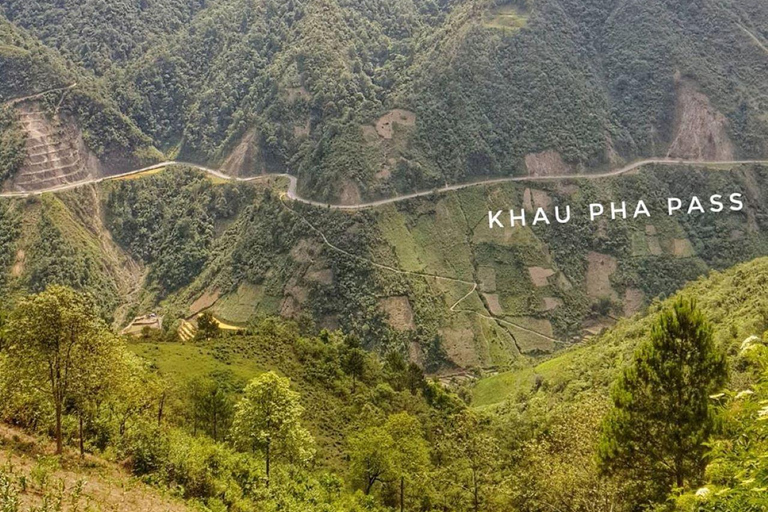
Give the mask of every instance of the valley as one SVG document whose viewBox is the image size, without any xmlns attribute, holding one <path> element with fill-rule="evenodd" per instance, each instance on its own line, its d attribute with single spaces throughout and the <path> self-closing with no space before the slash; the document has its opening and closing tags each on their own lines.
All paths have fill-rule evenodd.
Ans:
<svg viewBox="0 0 768 512">
<path fill-rule="evenodd" d="M 0 428 L 0 508 L 3 512 L 175 510 L 218 512 L 737 512 L 766 510 L 768 395 L 768 3 L 757 0 L 0 0 Z"/>
</svg>

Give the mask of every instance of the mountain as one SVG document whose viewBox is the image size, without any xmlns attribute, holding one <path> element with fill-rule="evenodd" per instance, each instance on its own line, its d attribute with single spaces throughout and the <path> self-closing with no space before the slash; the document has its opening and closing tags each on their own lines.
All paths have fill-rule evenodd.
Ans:
<svg viewBox="0 0 768 512">
<path fill-rule="evenodd" d="M 749 2 L 573 0 L 404 0 L 399 2 L 326 0 L 260 1 L 256 0 L 121 2 L 70 0 L 60 2 L 3 0 L 0 5 L 5 16 L 81 72 L 93 76 L 113 104 L 160 149 L 181 159 L 221 167 L 238 176 L 287 171 L 299 177 L 299 190 L 305 196 L 348 203 L 492 176 L 559 174 L 612 168 L 641 157 L 725 160 L 766 157 L 765 74 L 768 63 L 768 36 L 763 29 L 768 12 L 763 2 Z"/>
<path fill-rule="evenodd" d="M 182 167 L 154 171 L 37 198 L 3 200 L 2 221 L 8 226 L 4 243 L 6 282 L 10 297 L 58 282 L 96 293 L 106 316 L 123 328 L 132 317 L 153 311 L 165 316 L 165 327 L 173 334 L 206 310 L 228 325 L 244 327 L 264 316 L 276 315 L 311 321 L 319 328 L 340 329 L 358 335 L 366 347 L 382 352 L 397 348 L 431 372 L 455 369 L 507 367 L 523 357 L 545 354 L 567 346 L 614 323 L 615 318 L 640 312 L 659 295 L 668 295 L 705 273 L 768 254 L 764 197 L 768 170 L 757 163 L 714 169 L 653 164 L 622 176 L 534 183 L 504 183 L 435 194 L 351 212 L 311 206 L 285 198 L 279 191 L 288 185 L 284 178 L 234 184 Z M 526 211 L 528 226 L 510 227 L 507 212 L 503 228 L 489 226 L 489 212 Z M 725 202 L 732 193 L 742 194 L 743 210 L 714 213 L 708 198 L 720 194 Z M 608 213 L 590 222 L 589 204 L 602 203 Z M 560 225 L 554 218 L 554 207 L 571 211 L 571 221 Z M 667 197 L 679 198 L 684 207 L 672 216 L 667 211 Z M 628 218 L 610 219 L 611 201 L 614 209 L 624 206 Z M 552 219 L 549 224 L 531 222 L 539 208 Z M 631 218 L 640 200 L 647 204 L 649 214 Z M 707 211 L 686 211 L 694 201 L 692 189 Z"/>
<path fill-rule="evenodd" d="M 4 190 L 23 191 L 49 189 L 69 183 L 98 178 L 156 161 L 161 155 L 137 126 L 120 111 L 99 82 L 87 72 L 74 67 L 56 52 L 44 46 L 23 31 L 0 18 L 0 65 L 4 78 L 0 93 L 1 110 L 0 131 L 0 151 L 3 156 L 0 172 Z"/>
</svg>

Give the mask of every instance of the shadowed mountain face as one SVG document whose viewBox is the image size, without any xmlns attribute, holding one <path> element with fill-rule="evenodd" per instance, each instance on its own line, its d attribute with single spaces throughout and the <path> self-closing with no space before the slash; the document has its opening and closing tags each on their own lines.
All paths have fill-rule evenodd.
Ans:
<svg viewBox="0 0 768 512">
<path fill-rule="evenodd" d="M 50 52 L 100 89 L 100 93 L 159 148 L 187 160 L 224 166 L 234 175 L 289 171 L 300 176 L 300 192 L 308 196 L 348 203 L 492 175 L 554 174 L 611 167 L 639 157 L 729 159 L 765 156 L 765 106 L 768 36 L 764 31 L 768 8 L 763 2 L 564 0 L 458 1 L 412 0 L 399 2 L 330 0 L 182 2 L 175 0 L 148 2 L 68 0 L 64 2 L 1 0 L 0 9 L 11 22 L 42 42 Z"/>
</svg>

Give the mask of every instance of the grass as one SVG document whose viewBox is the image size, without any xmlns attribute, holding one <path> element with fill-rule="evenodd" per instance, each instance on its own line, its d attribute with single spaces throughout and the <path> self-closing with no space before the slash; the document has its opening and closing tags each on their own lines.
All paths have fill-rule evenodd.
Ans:
<svg viewBox="0 0 768 512">
<path fill-rule="evenodd" d="M 112 181 L 127 181 L 132 180 L 139 179 L 161 173 L 168 168 L 165 167 L 161 168 L 150 170 L 118 177 L 112 178 Z"/>
<path fill-rule="evenodd" d="M 160 373 L 172 379 L 183 382 L 198 377 L 204 377 L 223 370 L 229 371 L 239 380 L 246 382 L 264 371 L 254 360 L 245 356 L 235 355 L 228 357 L 228 361 L 224 362 L 213 353 L 211 346 L 207 344 L 165 343 L 147 343 L 139 342 L 129 344 L 129 348 L 135 353 L 156 365 Z"/>
<path fill-rule="evenodd" d="M 477 381 L 472 391 L 473 401 L 473 407 L 484 408 L 498 404 L 518 392 L 526 393 L 532 390 L 538 375 L 543 380 L 552 382 L 565 381 L 571 378 L 568 369 L 571 365 L 578 361 L 585 350 L 590 350 L 590 347 L 576 347 L 539 363 L 526 366 L 487 377 Z"/>
<path fill-rule="evenodd" d="M 520 8 L 510 5 L 496 7 L 484 15 L 484 27 L 506 30 L 518 30 L 526 26 L 530 16 Z"/>
</svg>

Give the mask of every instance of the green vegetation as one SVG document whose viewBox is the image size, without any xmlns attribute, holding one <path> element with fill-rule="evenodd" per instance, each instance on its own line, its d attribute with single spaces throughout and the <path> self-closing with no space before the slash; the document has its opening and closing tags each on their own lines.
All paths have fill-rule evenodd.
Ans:
<svg viewBox="0 0 768 512">
<path fill-rule="evenodd" d="M 219 164 L 231 154 L 248 155 L 232 170 L 238 174 L 295 171 L 305 195 L 328 199 L 381 196 L 486 176 L 524 174 L 529 166 L 525 156 L 551 151 L 572 168 L 600 168 L 645 156 L 664 156 L 675 139 L 686 84 L 703 94 L 728 123 L 717 141 L 708 133 L 684 134 L 729 149 L 737 156 L 765 156 L 764 54 L 756 44 L 767 11 L 760 2 L 701 2 L 690 8 L 665 0 L 653 0 L 616 12 L 612 1 L 432 0 L 386 3 L 381 0 L 263 1 L 228 0 L 217 2 L 166 0 L 148 2 L 68 0 L 62 3 L 3 0 L 6 66 L 14 71 L 6 84 L 18 91 L 42 90 L 82 80 L 84 87 L 75 111 L 89 135 L 89 145 L 101 155 L 120 141 L 146 155 L 148 140 L 186 159 Z M 106 106 L 102 113 L 83 105 L 83 101 Z"/>
<path fill-rule="evenodd" d="M 513 183 L 476 188 L 350 213 L 286 202 L 265 184 L 216 184 L 197 171 L 176 169 L 42 198 L 6 203 L 26 220 L 21 236 L 8 233 L 23 252 L 9 280 L 14 292 L 40 291 L 50 284 L 62 284 L 103 297 L 103 316 L 124 324 L 128 318 L 155 310 L 163 314 L 172 332 L 180 321 L 206 310 L 219 322 L 245 328 L 261 317 L 275 315 L 307 320 L 321 327 L 340 328 L 360 339 L 362 348 L 416 354 L 428 373 L 454 366 L 504 370 L 518 366 L 522 356 L 549 353 L 583 334 L 584 325 L 606 325 L 613 317 L 640 312 L 657 296 L 667 296 L 712 269 L 721 269 L 768 253 L 764 226 L 768 211 L 758 197 L 768 178 L 765 166 L 747 165 L 721 170 L 650 168 L 638 174 L 609 179 L 532 186 Z M 569 224 L 488 230 L 487 212 L 526 204 L 529 216 L 536 205 L 570 206 L 574 217 Z M 725 191 L 742 191 L 746 200 L 745 212 L 667 216 L 666 197 L 679 197 L 687 203 L 693 192 L 703 198 Z M 585 214 L 591 202 L 625 201 L 630 214 L 640 198 L 646 202 L 653 216 L 591 222 Z M 490 392 L 477 403 L 490 404 L 499 396 Z M 218 332 L 212 327 L 201 334 L 213 338 Z M 10 251 L 6 270 L 15 262 Z M 413 273 L 465 281 L 424 277 Z M 475 281 L 477 292 L 467 295 Z"/>
<path fill-rule="evenodd" d="M 25 147 L 25 136 L 9 108 L 0 108 L 0 182 L 4 182 L 8 178 L 12 177 L 21 166 L 26 156 Z"/>
<path fill-rule="evenodd" d="M 201 173 L 194 170 L 153 175 L 145 179 L 121 181 L 113 184 L 106 202 L 108 214 L 108 225 L 116 240 L 137 259 L 151 266 L 150 280 L 158 285 L 163 295 L 187 284 L 200 272 L 208 259 L 216 228 L 223 222 L 235 216 L 247 198 L 241 195 L 248 191 L 229 185 L 216 187 Z"/>
<path fill-rule="evenodd" d="M 668 511 L 735 510 L 754 500 L 754 490 L 765 484 L 759 459 L 765 346 L 760 337 L 744 335 L 768 329 L 768 301 L 760 291 L 768 274 L 768 260 L 761 259 L 696 282 L 670 301 L 654 304 L 649 316 L 624 321 L 591 343 L 545 362 L 511 380 L 519 388 L 493 409 L 473 410 L 439 383 L 427 381 L 419 368 L 394 351 L 382 358 L 360 350 L 356 337 L 275 319 L 263 320 L 245 332 L 189 345 L 157 341 L 127 345 L 106 331 L 91 303 L 83 295 L 59 286 L 20 301 L 3 328 L 0 346 L 0 380 L 5 397 L 1 417 L 33 433 L 52 434 L 62 445 L 125 462 L 134 475 L 208 509 L 261 510 L 322 504 L 328 510 L 413 510 L 479 511 L 568 509 L 629 510 L 651 502 Z M 189 366 L 169 357 L 183 347 L 192 358 Z M 129 347 L 153 360 L 150 365 L 129 353 Z M 725 383 L 725 353 L 734 371 Z M 49 373 L 47 362 L 69 373 Z M 19 490 L 6 484 L 4 493 L 17 496 Z M 662 447 L 647 442 L 650 431 Z M 669 460 L 676 473 L 656 461 Z M 692 308 L 689 297 L 696 296 L 699 309 Z M 623 463 L 624 454 L 631 454 L 632 464 Z M 755 441 L 734 443 L 736 437 Z"/>
<path fill-rule="evenodd" d="M 727 378 L 726 356 L 713 345 L 712 330 L 693 301 L 680 298 L 669 310 L 663 311 L 650 333 L 650 340 L 639 348 L 632 365 L 624 371 L 612 390 L 613 408 L 604 422 L 599 454 L 601 463 L 607 471 L 622 474 L 628 482 L 641 483 L 642 487 L 630 491 L 636 501 L 663 501 L 672 489 L 696 486 L 701 483 L 706 463 L 707 442 L 715 430 L 715 408 L 709 397 L 721 391 Z"/>
</svg>

